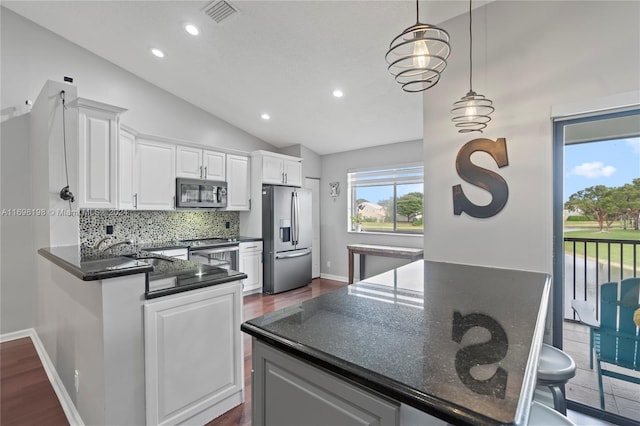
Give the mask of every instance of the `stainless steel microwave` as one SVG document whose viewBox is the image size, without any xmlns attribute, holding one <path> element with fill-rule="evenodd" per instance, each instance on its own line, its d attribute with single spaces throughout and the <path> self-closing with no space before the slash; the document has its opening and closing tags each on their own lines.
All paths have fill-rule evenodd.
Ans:
<svg viewBox="0 0 640 426">
<path fill-rule="evenodd" d="M 227 183 L 222 181 L 211 181 L 195 179 L 176 178 L 176 208 L 225 208 L 227 205 Z"/>
</svg>

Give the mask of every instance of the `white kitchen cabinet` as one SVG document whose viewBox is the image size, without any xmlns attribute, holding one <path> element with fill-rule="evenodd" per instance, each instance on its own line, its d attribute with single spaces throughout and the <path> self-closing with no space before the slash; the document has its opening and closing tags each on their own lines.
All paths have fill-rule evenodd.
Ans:
<svg viewBox="0 0 640 426">
<path fill-rule="evenodd" d="M 263 246 L 262 241 L 253 241 L 251 242 L 241 242 L 239 245 L 239 271 L 246 274 L 247 278 L 242 281 L 244 286 L 243 289 L 244 294 L 262 293 L 263 279 L 263 267 L 262 256 Z"/>
<path fill-rule="evenodd" d="M 146 139 L 136 139 L 134 186 L 134 207 L 141 210 L 171 210 L 175 208 L 175 145 Z"/>
<path fill-rule="evenodd" d="M 240 326 L 242 319 L 242 302 L 241 285 L 238 281 L 171 295 L 148 301 L 144 305 L 145 355 L 146 420 L 148 425 L 205 424 L 221 414 L 238 405 L 244 401 L 243 354 Z"/>
<path fill-rule="evenodd" d="M 250 210 L 250 179 L 249 158 L 245 156 L 231 154 L 227 154 L 226 162 L 227 164 L 227 205 L 226 210 L 235 211 Z"/>
<path fill-rule="evenodd" d="M 297 157 L 280 154 L 262 150 L 258 150 L 251 153 L 251 185 L 250 189 L 251 195 L 251 210 L 240 212 L 240 231 L 241 235 L 256 237 L 262 237 L 262 188 L 263 184 L 287 185 L 301 187 L 302 183 L 302 159 Z"/>
<path fill-rule="evenodd" d="M 298 158 L 262 151 L 262 183 L 267 184 L 285 185 L 302 187 L 302 160 Z"/>
<path fill-rule="evenodd" d="M 222 181 L 226 180 L 225 160 L 226 154 L 224 153 L 177 145 L 177 155 L 176 176 L 187 178 L 213 180 Z"/>
<path fill-rule="evenodd" d="M 135 136 L 130 132 L 121 128 L 119 133 L 118 148 L 118 208 L 125 210 L 134 209 L 134 178 L 135 156 Z"/>
<path fill-rule="evenodd" d="M 79 129 L 79 163 L 78 202 L 80 208 L 116 208 L 118 204 L 117 185 L 117 158 L 119 114 L 125 111 L 125 109 L 78 97 Z"/>
</svg>

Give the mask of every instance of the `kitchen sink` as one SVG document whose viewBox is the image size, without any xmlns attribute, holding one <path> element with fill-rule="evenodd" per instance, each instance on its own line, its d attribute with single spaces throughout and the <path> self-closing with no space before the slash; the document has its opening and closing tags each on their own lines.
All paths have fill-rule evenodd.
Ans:
<svg viewBox="0 0 640 426">
<path fill-rule="evenodd" d="M 162 258 L 158 257 L 137 257 L 137 260 L 148 264 L 153 266 L 157 266 L 169 264 L 175 261 L 171 259 Z"/>
</svg>

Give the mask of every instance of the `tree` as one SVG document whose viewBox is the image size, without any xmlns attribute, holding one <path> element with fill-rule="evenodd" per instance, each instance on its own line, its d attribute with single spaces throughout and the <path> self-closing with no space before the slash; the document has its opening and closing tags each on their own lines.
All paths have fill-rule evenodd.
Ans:
<svg viewBox="0 0 640 426">
<path fill-rule="evenodd" d="M 595 216 L 599 224 L 600 232 L 602 232 L 606 222 L 607 231 L 611 223 L 619 217 L 619 200 L 613 188 L 609 188 L 603 185 L 596 185 L 598 186 L 589 187 L 579 191 L 571 195 L 565 205 L 566 208 L 572 211 L 582 211 L 583 214 Z"/>
<path fill-rule="evenodd" d="M 629 222 L 630 227 L 635 230 L 639 230 L 638 219 L 640 216 L 640 177 L 632 180 L 632 184 L 626 184 L 618 189 L 620 193 L 621 202 L 621 206 L 620 216 L 622 221 L 623 229 L 627 229 L 627 222 Z"/>
<path fill-rule="evenodd" d="M 407 217 L 408 222 L 412 222 L 417 216 L 423 214 L 423 194 L 419 192 L 411 192 L 397 199 L 397 213 Z"/>
</svg>

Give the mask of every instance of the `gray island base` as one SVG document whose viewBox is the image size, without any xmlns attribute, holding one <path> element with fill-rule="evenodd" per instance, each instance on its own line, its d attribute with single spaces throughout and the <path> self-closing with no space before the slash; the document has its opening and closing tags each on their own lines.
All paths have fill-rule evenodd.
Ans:
<svg viewBox="0 0 640 426">
<path fill-rule="evenodd" d="M 550 276 L 542 273 L 424 261 L 420 260 L 302 303 L 244 322 L 241 330 L 253 336 L 252 412 L 254 425 L 302 424 L 307 425 L 357 425 L 460 424 L 487 425 L 507 424 L 527 425 L 535 384 L 536 368 L 542 341 L 550 288 Z"/>
</svg>

